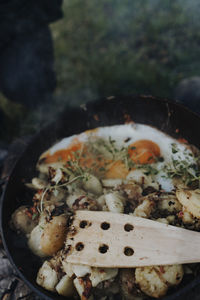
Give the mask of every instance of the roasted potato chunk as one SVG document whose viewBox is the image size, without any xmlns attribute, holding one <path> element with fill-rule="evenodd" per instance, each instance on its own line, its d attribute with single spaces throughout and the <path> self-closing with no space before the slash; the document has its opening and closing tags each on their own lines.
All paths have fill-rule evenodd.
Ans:
<svg viewBox="0 0 200 300">
<path fill-rule="evenodd" d="M 66 225 L 67 221 L 67 217 L 64 215 L 59 215 L 61 216 L 56 216 L 51 219 L 48 223 L 44 225 L 44 229 L 41 238 L 41 243 L 40 241 L 41 246 L 41 250 L 48 256 L 50 256 L 54 254 L 59 250 L 61 249 L 64 244 L 66 233 L 67 227 Z"/>
<path fill-rule="evenodd" d="M 53 292 L 56 290 L 55 287 L 57 285 L 58 281 L 58 275 L 54 269 L 52 267 L 50 262 L 49 261 L 45 261 L 39 271 L 37 277 L 36 282 L 41 286 L 50 291 L 54 291 Z"/>
<path fill-rule="evenodd" d="M 26 206 L 21 206 L 13 213 L 11 218 L 11 222 L 15 230 L 16 230 L 25 234 L 29 234 L 37 224 L 37 220 L 33 218 L 32 217 L 32 216 L 28 214 L 28 207 Z"/>
<path fill-rule="evenodd" d="M 194 217 L 199 218 L 200 218 L 200 189 L 192 190 L 186 190 L 182 189 L 176 191 L 176 195 L 179 201 L 185 208 L 187 212 L 191 213 Z"/>
<path fill-rule="evenodd" d="M 140 287 L 143 292 L 149 296 L 157 298 L 164 296 L 170 286 L 177 285 L 181 282 L 183 275 L 183 269 L 182 265 L 170 265 L 166 266 L 156 266 L 144 267 L 136 268 L 135 274 L 135 278 L 136 282 Z"/>
</svg>

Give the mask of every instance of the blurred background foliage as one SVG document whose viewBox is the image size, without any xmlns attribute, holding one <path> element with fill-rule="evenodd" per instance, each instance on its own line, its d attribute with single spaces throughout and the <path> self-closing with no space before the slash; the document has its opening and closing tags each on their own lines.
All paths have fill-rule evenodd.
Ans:
<svg viewBox="0 0 200 300">
<path fill-rule="evenodd" d="M 100 95 L 139 93 L 148 93 L 159 96 L 171 97 L 174 88 L 181 79 L 199 74 L 200 60 L 200 50 L 199 46 L 200 40 L 200 20 L 199 16 L 200 10 L 200 2 L 196 1 L 177 0 L 173 1 L 153 0 L 122 0 L 88 0 L 84 1 L 78 0 L 71 1 L 65 0 L 64 7 L 65 18 L 52 26 L 55 47 L 56 67 L 58 78 L 58 91 L 69 93 L 87 88 L 95 94 Z"/>
<path fill-rule="evenodd" d="M 36 110 L 28 110 L 20 105 L 11 103 L 1 95 L 0 100 L 0 107 L 5 112 L 5 116 L 9 138 L 16 135 L 33 133 L 46 122 L 56 118 L 57 114 L 69 105 L 76 105 L 102 97 L 113 95 L 142 94 L 151 94 L 155 96 L 173 98 L 174 89 L 182 79 L 200 75 L 200 17 L 200 2 L 195 0 L 102 0 L 64 0 L 63 7 L 64 17 L 59 21 L 51 25 L 55 55 L 55 66 L 57 77 L 57 87 L 52 104 L 48 106 L 44 106 Z"/>
</svg>

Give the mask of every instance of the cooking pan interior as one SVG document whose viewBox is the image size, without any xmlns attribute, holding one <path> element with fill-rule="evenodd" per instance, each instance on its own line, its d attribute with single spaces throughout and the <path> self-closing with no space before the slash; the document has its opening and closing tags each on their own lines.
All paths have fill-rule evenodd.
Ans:
<svg viewBox="0 0 200 300">
<path fill-rule="evenodd" d="M 163 131 L 176 138 L 181 137 L 185 138 L 190 143 L 200 147 L 200 140 L 198 130 L 200 126 L 200 118 L 183 107 L 167 101 L 158 99 L 148 96 L 131 96 L 127 97 L 114 97 L 95 102 L 81 108 L 70 108 L 61 115 L 59 119 L 36 135 L 14 167 L 4 190 L 1 207 L 1 226 L 3 241 L 8 255 L 10 259 L 20 275 L 32 289 L 38 293 L 42 297 L 49 299 L 67 299 L 44 290 L 35 284 L 35 280 L 37 272 L 42 262 L 32 254 L 26 246 L 26 242 L 23 238 L 18 236 L 10 229 L 9 224 L 11 215 L 17 207 L 30 201 L 31 197 L 30 193 L 24 186 L 24 182 L 29 182 L 36 175 L 35 166 L 39 156 L 41 153 L 61 138 L 100 126 L 107 126 L 117 124 L 121 124 L 132 121 L 145 124 L 151 125 Z M 172 291 L 165 299 L 178 299 L 190 288 L 200 282 L 200 278 L 198 277 L 189 282 L 183 282 L 177 289 Z"/>
</svg>

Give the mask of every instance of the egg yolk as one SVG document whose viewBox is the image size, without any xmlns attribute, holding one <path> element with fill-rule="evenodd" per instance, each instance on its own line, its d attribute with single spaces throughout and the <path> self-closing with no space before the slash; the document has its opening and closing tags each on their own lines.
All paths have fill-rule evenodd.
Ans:
<svg viewBox="0 0 200 300">
<path fill-rule="evenodd" d="M 129 171 L 128 170 L 125 165 L 122 161 L 118 160 L 119 161 L 111 162 L 109 166 L 108 164 L 107 171 L 105 174 L 105 177 L 108 179 L 112 178 L 113 179 L 118 178 L 125 179 L 128 174 Z"/>
<path fill-rule="evenodd" d="M 149 140 L 138 140 L 129 146 L 128 153 L 133 162 L 141 164 L 148 164 L 153 163 L 157 160 L 155 159 L 160 156 L 160 150 L 159 146 L 155 143 Z"/>
<path fill-rule="evenodd" d="M 75 140 L 71 143 L 72 144 L 65 149 L 64 149 L 56 151 L 55 153 L 51 155 L 48 153 L 45 158 L 45 163 L 49 164 L 54 163 L 61 161 L 66 163 L 70 160 L 76 160 L 76 154 L 78 157 L 81 151 L 81 155 L 79 159 L 79 163 L 81 167 L 92 169 L 94 173 L 98 173 L 98 171 L 102 168 L 104 169 L 106 162 L 104 158 L 100 156 L 95 156 L 91 153 L 88 150 L 85 144 Z M 78 154 L 77 150 L 78 151 L 80 152 Z M 108 161 L 107 164 L 109 164 Z"/>
<path fill-rule="evenodd" d="M 47 154 L 45 158 L 45 163 L 50 164 L 50 163 L 54 163 L 60 161 L 68 161 L 70 159 L 74 159 L 75 157 L 75 152 L 82 149 L 83 145 L 82 143 L 74 141 L 68 148 L 56 151 L 55 153 L 51 155 L 52 154 Z"/>
</svg>

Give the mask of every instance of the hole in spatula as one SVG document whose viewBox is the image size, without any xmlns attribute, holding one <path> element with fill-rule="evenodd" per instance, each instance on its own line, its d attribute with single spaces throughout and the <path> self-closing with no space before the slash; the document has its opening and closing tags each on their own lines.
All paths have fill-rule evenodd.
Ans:
<svg viewBox="0 0 200 300">
<path fill-rule="evenodd" d="M 124 250 L 124 254 L 127 256 L 132 256 L 134 254 L 134 250 L 133 249 L 129 247 L 125 247 Z"/>
<path fill-rule="evenodd" d="M 75 247 L 77 251 L 79 251 L 83 250 L 84 246 L 85 245 L 81 242 L 80 242 L 78 243 L 77 243 Z"/>
<path fill-rule="evenodd" d="M 125 224 L 124 226 L 124 230 L 128 232 L 132 231 L 134 229 L 133 225 L 129 224 Z"/>
<path fill-rule="evenodd" d="M 104 244 L 102 244 L 101 246 L 100 244 L 99 251 L 99 252 L 103 254 L 107 252 L 109 248 L 108 245 Z"/>
<path fill-rule="evenodd" d="M 104 223 L 101 223 L 101 228 L 104 230 L 108 230 L 110 228 L 110 224 L 106 222 L 102 222 Z"/>
<path fill-rule="evenodd" d="M 86 220 L 82 220 L 79 225 L 80 228 L 84 228 L 88 226 L 88 222 Z"/>
</svg>

